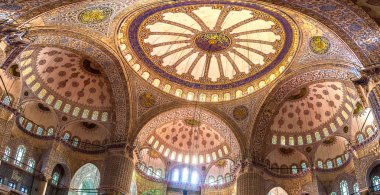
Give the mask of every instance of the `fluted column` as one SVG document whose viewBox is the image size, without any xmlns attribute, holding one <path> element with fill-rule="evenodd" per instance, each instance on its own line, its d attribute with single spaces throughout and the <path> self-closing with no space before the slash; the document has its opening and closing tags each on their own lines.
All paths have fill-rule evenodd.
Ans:
<svg viewBox="0 0 380 195">
<path fill-rule="evenodd" d="M 128 154 L 123 151 L 118 150 L 114 150 L 109 152 L 104 162 L 105 167 L 102 178 L 100 186 L 100 190 L 101 194 L 114 194 L 121 193 L 129 195 L 129 193 L 134 167 L 133 158 Z"/>
</svg>

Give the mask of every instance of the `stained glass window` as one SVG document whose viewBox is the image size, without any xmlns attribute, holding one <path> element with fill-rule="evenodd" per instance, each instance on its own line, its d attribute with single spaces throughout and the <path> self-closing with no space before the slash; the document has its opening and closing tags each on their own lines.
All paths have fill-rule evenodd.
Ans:
<svg viewBox="0 0 380 195">
<path fill-rule="evenodd" d="M 323 162 L 319 160 L 317 163 L 318 164 L 318 168 L 323 168 Z"/>
<path fill-rule="evenodd" d="M 308 144 L 311 144 L 312 142 L 312 140 L 311 135 L 307 135 L 306 138 Z"/>
<path fill-rule="evenodd" d="M 327 164 L 327 168 L 329 169 L 333 168 L 333 162 L 330 160 L 328 160 L 326 164 Z"/>
<path fill-rule="evenodd" d="M 191 175 L 191 184 L 195 184 L 194 185 L 199 183 L 199 175 L 197 171 L 193 171 Z"/>
<path fill-rule="evenodd" d="M 77 147 L 79 142 L 78 138 L 74 137 L 76 138 L 73 138 L 72 146 Z"/>
<path fill-rule="evenodd" d="M 315 135 L 316 141 L 320 141 L 321 140 L 320 133 L 319 132 L 315 132 Z"/>
<path fill-rule="evenodd" d="M 341 195 L 349 195 L 349 190 L 347 181 L 343 180 L 340 182 L 340 187 Z"/>
<path fill-rule="evenodd" d="M 27 165 L 28 165 L 26 170 L 31 173 L 33 173 L 35 165 L 35 160 L 31 159 L 29 159 Z"/>
<path fill-rule="evenodd" d="M 378 176 L 373 176 L 372 179 L 372 187 L 374 191 L 380 191 L 380 177 Z"/>
<path fill-rule="evenodd" d="M 298 145 L 303 145 L 303 137 L 302 136 L 298 136 Z"/>
<path fill-rule="evenodd" d="M 221 175 L 220 174 L 217 178 L 217 181 L 218 185 L 222 185 L 224 182 L 224 177 Z"/>
<path fill-rule="evenodd" d="M 25 155 L 26 150 L 25 146 L 21 145 L 19 147 L 18 145 L 17 151 L 15 157 L 14 164 L 18 166 L 21 166 Z"/>
<path fill-rule="evenodd" d="M 47 135 L 50 136 L 52 136 L 54 133 L 54 129 L 53 128 L 49 128 L 48 131 Z"/>
<path fill-rule="evenodd" d="M 355 183 L 353 186 L 354 195 L 360 195 L 359 191 L 359 187 L 358 183 Z"/>
<path fill-rule="evenodd" d="M 342 164 L 342 159 L 343 158 L 339 157 L 337 159 L 337 166 L 341 166 Z"/>
<path fill-rule="evenodd" d="M 43 132 L 43 128 L 42 127 L 38 127 L 37 130 L 37 135 L 42 135 Z"/>
<path fill-rule="evenodd" d="M 5 95 L 4 97 L 3 95 L 2 103 L 8 106 L 10 106 L 11 102 L 11 100 L 10 96 Z"/>
<path fill-rule="evenodd" d="M 362 143 L 364 141 L 364 137 L 363 134 L 359 134 L 358 133 L 357 138 L 358 143 Z"/>
<path fill-rule="evenodd" d="M 277 136 L 275 135 L 273 135 L 272 140 L 272 144 L 275 144 L 273 145 L 277 144 Z"/>
<path fill-rule="evenodd" d="M 67 142 L 70 138 L 70 134 L 66 132 L 63 137 L 63 141 Z"/>
<path fill-rule="evenodd" d="M 54 172 L 52 178 L 52 184 L 54 185 L 58 185 L 59 179 L 60 176 L 58 172 Z"/>
<path fill-rule="evenodd" d="M 208 180 L 208 184 L 213 185 L 214 185 L 215 181 L 215 180 L 214 176 L 209 176 Z"/>
<path fill-rule="evenodd" d="M 301 165 L 302 171 L 306 171 L 307 169 L 307 164 L 305 162 L 301 163 Z"/>
<path fill-rule="evenodd" d="M 4 153 L 3 160 L 7 162 L 8 162 L 11 151 L 10 147 L 6 147 Z"/>
<path fill-rule="evenodd" d="M 368 128 L 367 131 L 368 137 L 371 137 L 373 135 L 373 131 L 372 128 Z"/>
<path fill-rule="evenodd" d="M 182 169 L 181 182 L 186 183 L 189 181 L 189 169 L 186 167 Z"/>
<path fill-rule="evenodd" d="M 281 136 L 281 145 L 285 145 L 285 140 L 286 142 L 285 137 L 285 136 Z"/>
<path fill-rule="evenodd" d="M 292 172 L 292 174 L 297 174 L 297 166 L 293 165 L 291 168 Z"/>
<path fill-rule="evenodd" d="M 289 145 L 292 145 L 293 147 L 294 143 L 294 137 L 289 137 Z"/>
<path fill-rule="evenodd" d="M 25 128 L 27 131 L 31 131 L 31 130 L 33 126 L 34 125 L 30 122 L 28 122 Z"/>
</svg>

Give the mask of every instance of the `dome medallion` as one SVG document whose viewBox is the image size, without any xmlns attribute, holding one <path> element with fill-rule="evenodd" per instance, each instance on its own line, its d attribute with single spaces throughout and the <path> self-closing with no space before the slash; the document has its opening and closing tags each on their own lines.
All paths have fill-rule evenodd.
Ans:
<svg viewBox="0 0 380 195">
<path fill-rule="evenodd" d="M 298 31 L 296 26 L 286 14 L 266 4 L 225 1 L 180 1 L 169 4 L 152 4 L 127 16 L 119 30 L 118 39 L 119 48 L 128 64 L 144 79 L 166 92 L 191 101 L 211 102 L 226 101 L 242 97 L 252 93 L 264 87 L 281 75 L 292 60 L 298 44 Z"/>
</svg>

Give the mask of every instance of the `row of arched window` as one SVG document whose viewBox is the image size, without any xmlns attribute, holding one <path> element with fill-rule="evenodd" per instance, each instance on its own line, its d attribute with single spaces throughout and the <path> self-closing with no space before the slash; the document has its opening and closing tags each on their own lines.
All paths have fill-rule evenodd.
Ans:
<svg viewBox="0 0 380 195">
<path fill-rule="evenodd" d="M 211 186 L 218 185 L 222 185 L 226 183 L 228 183 L 232 181 L 232 177 L 230 173 L 228 173 L 223 176 L 224 175 L 220 175 L 216 177 L 215 177 L 212 175 L 211 175 L 207 178 L 206 183 Z"/>
<path fill-rule="evenodd" d="M 333 168 L 342 166 L 346 161 L 348 161 L 350 156 L 349 153 L 345 153 L 344 155 L 339 156 L 334 159 L 325 160 L 327 161 L 325 162 L 321 161 L 323 160 L 318 160 L 317 163 L 318 168 L 323 169 L 331 169 Z"/>
<path fill-rule="evenodd" d="M 54 134 L 54 129 L 51 127 L 46 129 L 40 126 L 33 123 L 27 119 L 21 116 L 20 116 L 18 120 L 19 124 L 27 131 L 29 131 L 35 133 L 36 135 L 43 136 L 53 136 Z"/>
<path fill-rule="evenodd" d="M 172 89 L 172 86 L 169 84 L 162 84 L 160 79 L 150 79 L 151 76 L 149 72 L 145 71 L 140 71 L 141 67 L 139 64 L 135 64 L 131 67 L 142 76 L 142 78 L 152 83 L 152 85 L 162 90 L 167 93 L 170 93 L 178 97 L 183 98 L 187 100 L 192 101 L 196 100 L 202 102 L 210 101 L 211 102 L 228 101 L 228 100 L 240 98 L 252 93 L 259 89 L 263 88 L 269 83 L 276 79 L 275 73 L 270 75 L 267 80 L 263 80 L 254 85 L 249 86 L 244 90 L 236 90 L 235 93 L 229 93 L 229 92 L 222 94 L 215 94 L 207 95 L 201 92 L 198 96 L 193 92 L 187 92 L 187 94 L 184 94 L 182 89 L 176 88 L 178 89 Z M 125 54 L 125 59 L 129 62 L 133 57 L 129 54 Z M 125 44 L 118 45 L 122 51 L 125 49 Z M 279 72 L 283 72 L 285 69 L 284 65 L 279 68 Z"/>
<path fill-rule="evenodd" d="M 103 145 L 107 143 L 107 140 L 105 139 L 102 144 L 99 140 L 96 140 L 91 143 L 89 140 L 86 140 L 82 141 L 79 137 L 75 136 L 71 137 L 70 133 L 69 132 L 65 132 L 62 137 L 62 141 L 63 141 L 70 144 L 71 146 L 75 147 L 79 147 L 80 145 L 84 147 L 92 147 L 97 148 L 103 144 Z"/>
<path fill-rule="evenodd" d="M 369 138 L 373 136 L 374 134 L 374 132 L 372 126 L 368 127 L 367 127 L 366 131 L 367 135 L 366 135 L 362 132 L 357 133 L 356 138 L 358 144 L 359 144 L 365 141 L 366 138 Z"/>
<path fill-rule="evenodd" d="M 160 169 L 161 168 L 155 169 L 151 166 L 147 167 L 144 163 L 139 162 L 138 164 L 138 168 L 147 175 L 158 179 L 163 178 L 164 178 L 164 174 L 162 170 Z"/>
<path fill-rule="evenodd" d="M 358 183 L 356 183 L 353 185 L 351 191 L 348 185 L 348 182 L 346 180 L 342 180 L 340 183 L 339 190 L 340 188 L 340 194 L 343 195 L 349 195 L 351 194 L 356 195 L 360 195 L 359 191 L 359 187 Z M 337 193 L 332 191 L 330 195 L 337 195 Z"/>
<path fill-rule="evenodd" d="M 11 148 L 7 146 L 5 149 L 3 158 L 2 159 L 3 161 L 8 162 L 12 161 L 13 160 L 13 164 L 21 168 L 23 167 L 24 163 L 24 159 L 26 151 L 26 149 L 24 145 L 19 145 L 13 159 L 12 157 L 11 156 Z M 25 167 L 26 171 L 33 173 L 34 171 L 35 165 L 36 163 L 34 159 L 33 158 L 29 158 Z"/>
<path fill-rule="evenodd" d="M 198 171 L 194 168 L 190 167 L 184 167 L 180 168 L 175 168 L 171 171 L 170 176 L 170 181 L 175 183 L 186 184 L 197 185 L 201 182 L 200 179 L 200 175 Z"/>
<path fill-rule="evenodd" d="M 197 164 L 210 163 L 228 155 L 229 153 L 228 147 L 225 145 L 219 149 L 215 152 L 211 152 L 210 154 L 203 154 L 205 155 L 199 154 L 200 155 L 194 154 L 194 155 L 178 153 L 174 151 L 169 148 L 165 148 L 164 144 L 160 144 L 159 140 L 155 140 L 155 136 L 151 136 L 149 140 L 148 139 L 148 144 L 153 145 L 151 146 L 155 149 L 165 157 L 171 159 L 169 160 L 174 160 L 181 163 L 197 165 Z"/>
<path fill-rule="evenodd" d="M 306 172 L 308 168 L 308 166 L 306 162 L 302 162 L 300 165 L 294 164 L 289 167 L 290 166 L 285 165 L 281 165 L 280 167 L 275 163 L 270 166 L 270 170 L 273 172 L 281 174 L 297 174 L 301 172 Z M 270 161 L 266 161 L 267 165 L 269 166 Z"/>
</svg>

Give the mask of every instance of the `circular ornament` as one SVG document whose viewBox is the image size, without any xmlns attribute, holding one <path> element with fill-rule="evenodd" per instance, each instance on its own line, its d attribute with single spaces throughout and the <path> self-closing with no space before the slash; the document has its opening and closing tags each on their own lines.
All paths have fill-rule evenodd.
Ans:
<svg viewBox="0 0 380 195">
<path fill-rule="evenodd" d="M 113 11 L 111 8 L 107 7 L 92 7 L 94 8 L 90 8 L 86 9 L 79 13 L 78 18 L 79 21 L 84 24 L 96 24 L 104 21 L 108 19 L 109 19 L 113 12 Z"/>
<path fill-rule="evenodd" d="M 150 108 L 153 107 L 156 101 L 155 98 L 152 93 L 146 92 L 145 92 L 139 96 L 139 101 L 140 105 L 146 108 Z"/>
<path fill-rule="evenodd" d="M 235 107 L 233 111 L 233 116 L 236 120 L 240 121 L 246 119 L 248 115 L 248 108 L 244 106 L 237 106 L 239 107 Z"/>
<path fill-rule="evenodd" d="M 315 36 L 311 38 L 310 43 L 310 47 L 313 52 L 320 55 L 323 54 L 327 53 L 331 46 L 331 44 L 329 40 L 325 37 L 321 36 Z"/>
</svg>

